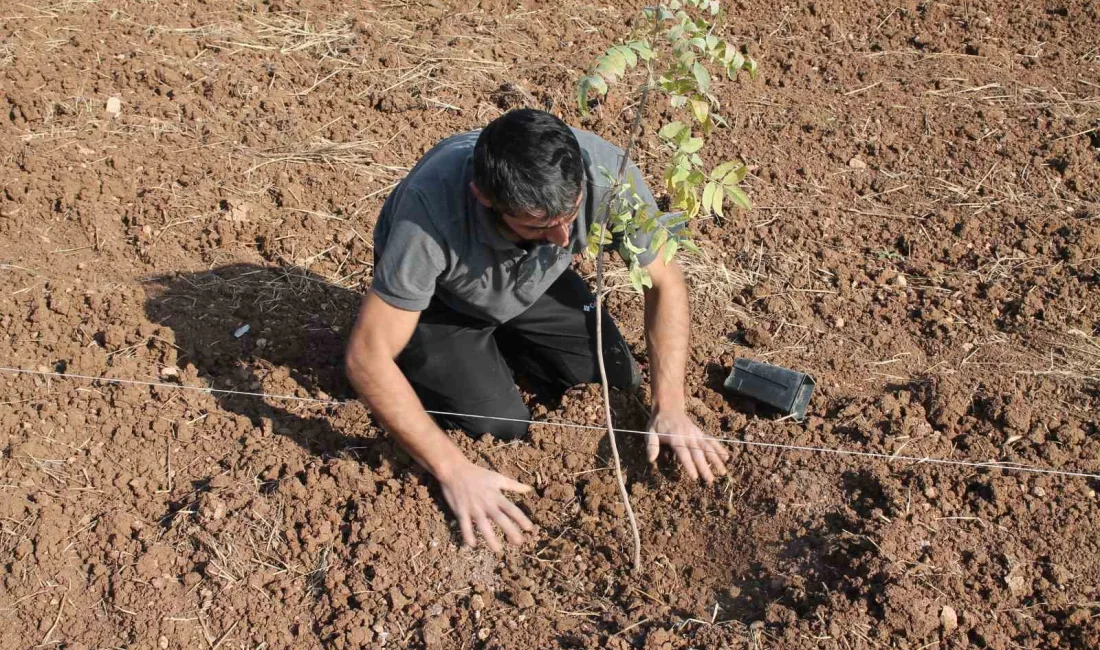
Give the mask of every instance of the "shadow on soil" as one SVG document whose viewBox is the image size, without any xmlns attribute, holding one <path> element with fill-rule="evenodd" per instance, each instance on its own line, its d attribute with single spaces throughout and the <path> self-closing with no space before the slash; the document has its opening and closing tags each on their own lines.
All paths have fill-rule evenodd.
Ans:
<svg viewBox="0 0 1100 650">
<path fill-rule="evenodd" d="M 279 368 L 285 368 L 299 388 L 282 392 L 301 397 L 340 400 L 354 399 L 355 395 L 343 374 L 343 351 L 347 334 L 359 308 L 360 294 L 334 286 L 302 271 L 237 264 L 199 273 L 173 273 L 145 280 L 146 314 L 150 320 L 171 328 L 175 334 L 179 366 L 194 365 L 199 375 L 213 388 L 262 393 L 264 377 Z M 221 407 L 248 418 L 259 427 L 269 418 L 276 433 L 290 437 L 309 451 L 326 457 L 362 444 L 362 439 L 336 431 L 326 419 L 296 414 L 293 401 L 271 403 L 255 396 L 215 394 Z M 247 324 L 249 330 L 237 338 L 234 333 Z"/>
</svg>

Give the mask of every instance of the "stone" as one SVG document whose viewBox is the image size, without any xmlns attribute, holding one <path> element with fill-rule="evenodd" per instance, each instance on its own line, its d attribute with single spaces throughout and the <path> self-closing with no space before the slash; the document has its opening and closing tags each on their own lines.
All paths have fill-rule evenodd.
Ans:
<svg viewBox="0 0 1100 650">
<path fill-rule="evenodd" d="M 948 635 L 958 628 L 958 617 L 956 612 L 951 606 L 945 606 L 941 609 L 940 620 L 944 636 Z"/>
</svg>

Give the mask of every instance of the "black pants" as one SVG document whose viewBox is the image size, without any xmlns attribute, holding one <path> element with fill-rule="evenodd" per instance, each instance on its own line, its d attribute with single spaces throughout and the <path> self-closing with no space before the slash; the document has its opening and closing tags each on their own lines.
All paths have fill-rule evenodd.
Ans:
<svg viewBox="0 0 1100 650">
<path fill-rule="evenodd" d="M 435 416 L 442 427 L 462 429 L 474 436 L 488 433 L 499 438 L 512 439 L 526 436 L 528 424 L 475 417 L 479 415 L 528 420 L 530 415 L 516 387 L 512 368 L 532 379 L 538 388 L 560 394 L 574 385 L 600 382 L 595 343 L 595 299 L 580 276 L 569 268 L 527 311 L 499 326 L 456 312 L 435 298 L 422 314 L 411 340 L 396 360 L 427 410 L 469 415 Z M 609 384 L 620 389 L 636 388 L 641 382 L 640 372 L 624 339 L 605 311 L 603 315 L 604 355 Z"/>
</svg>

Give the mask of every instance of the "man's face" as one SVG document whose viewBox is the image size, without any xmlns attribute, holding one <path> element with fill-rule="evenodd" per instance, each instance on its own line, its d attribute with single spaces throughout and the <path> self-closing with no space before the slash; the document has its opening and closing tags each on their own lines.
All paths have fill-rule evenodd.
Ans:
<svg viewBox="0 0 1100 650">
<path fill-rule="evenodd" d="M 536 243 L 549 242 L 564 248 L 568 246 L 572 225 L 576 220 L 580 210 L 582 196 L 578 196 L 575 206 L 569 214 L 559 216 L 549 220 L 526 214 L 516 215 L 498 213 L 503 226 L 522 241 Z"/>
</svg>

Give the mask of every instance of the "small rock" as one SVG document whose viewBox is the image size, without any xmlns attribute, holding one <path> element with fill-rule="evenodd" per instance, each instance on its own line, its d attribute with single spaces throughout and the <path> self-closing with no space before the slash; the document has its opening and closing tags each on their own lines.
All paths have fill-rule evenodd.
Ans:
<svg viewBox="0 0 1100 650">
<path fill-rule="evenodd" d="M 529 609 L 535 605 L 535 599 L 529 591 L 524 590 L 518 592 L 515 597 L 515 605 L 521 609 Z"/>
<path fill-rule="evenodd" d="M 1012 594 L 1017 596 L 1025 594 L 1026 589 L 1026 581 L 1024 577 L 1018 575 L 1007 577 L 1005 580 L 1007 586 Z"/>
<path fill-rule="evenodd" d="M 401 590 L 396 587 L 392 587 L 389 593 L 392 607 L 395 610 L 401 610 L 409 603 L 409 599 L 403 594 Z"/>
<path fill-rule="evenodd" d="M 234 338 L 240 338 L 249 332 L 251 327 L 250 324 L 244 324 L 235 330 L 233 333 Z"/>
<path fill-rule="evenodd" d="M 772 338 L 769 332 L 761 327 L 753 327 L 744 332 L 743 338 L 746 344 L 753 348 L 768 347 L 772 342 Z"/>
<path fill-rule="evenodd" d="M 116 96 L 111 96 L 106 103 L 106 112 L 117 118 L 121 111 L 121 102 L 120 98 Z"/>
<path fill-rule="evenodd" d="M 934 486 L 930 486 L 925 489 L 923 493 L 926 498 L 933 499 L 937 498 L 938 494 L 937 490 Z"/>
<path fill-rule="evenodd" d="M 158 645 L 161 650 L 166 650 L 169 646 L 169 639 L 165 636 L 160 636 L 158 640 Z"/>
<path fill-rule="evenodd" d="M 573 485 L 562 483 L 556 483 L 548 487 L 544 492 L 544 497 L 556 501 L 569 501 L 575 498 L 575 489 Z"/>
<path fill-rule="evenodd" d="M 897 287 L 902 288 L 907 287 L 907 278 L 903 275 L 899 274 L 895 279 L 894 282 Z"/>
<path fill-rule="evenodd" d="M 477 631 L 477 636 L 480 641 L 485 641 L 490 636 L 491 632 L 488 628 L 482 628 Z"/>
<path fill-rule="evenodd" d="M 867 168 L 867 163 L 858 157 L 854 157 L 849 160 L 848 164 L 850 168 L 860 170 Z"/>
<path fill-rule="evenodd" d="M 941 611 L 940 620 L 943 630 L 945 636 L 950 634 L 958 628 L 958 617 L 956 612 L 951 606 L 944 606 Z"/>
<path fill-rule="evenodd" d="M 179 368 L 175 366 L 166 366 L 160 369 L 160 376 L 165 379 L 172 378 L 177 378 L 179 375 Z"/>
<path fill-rule="evenodd" d="M 1046 494 L 1045 489 L 1039 486 L 1034 486 L 1031 491 L 1034 496 L 1040 498 L 1045 497 Z"/>
<path fill-rule="evenodd" d="M 482 610 L 485 606 L 485 602 L 483 597 L 479 594 L 476 594 L 470 598 L 470 609 L 476 612 Z"/>
<path fill-rule="evenodd" d="M 845 325 L 845 321 L 842 317 L 837 317 L 834 321 L 834 328 L 838 329 L 842 329 Z"/>
</svg>

